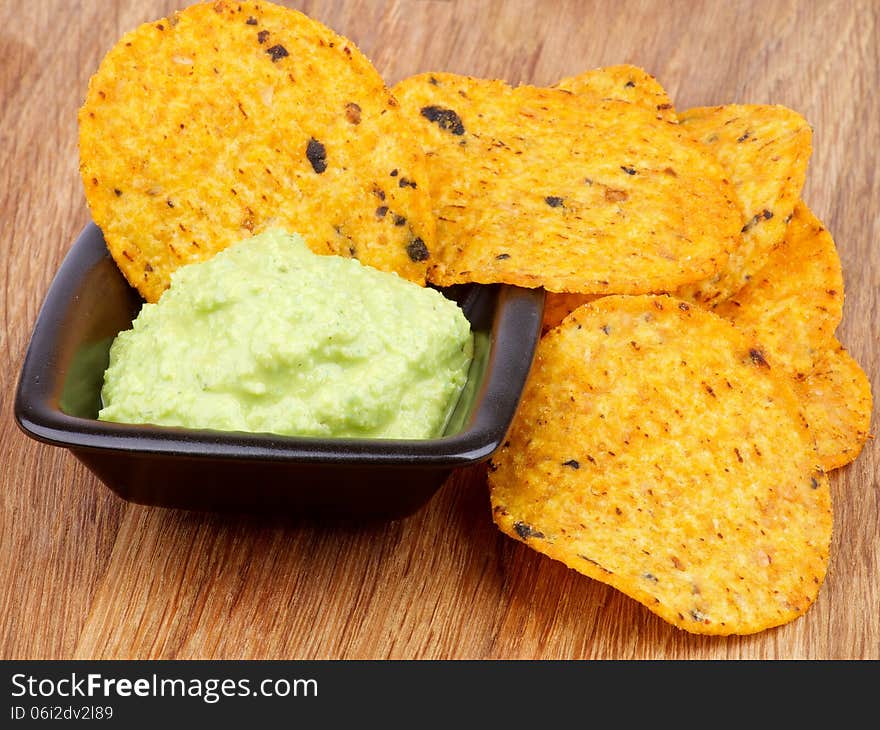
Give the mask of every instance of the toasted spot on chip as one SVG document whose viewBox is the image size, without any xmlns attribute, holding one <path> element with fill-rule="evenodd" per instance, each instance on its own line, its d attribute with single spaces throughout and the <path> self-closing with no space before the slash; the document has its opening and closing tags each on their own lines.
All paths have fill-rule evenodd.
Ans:
<svg viewBox="0 0 880 730">
<path fill-rule="evenodd" d="M 751 359 L 752 363 L 760 367 L 769 369 L 770 367 L 765 357 L 764 353 L 761 349 L 753 347 L 749 349 L 749 358 Z"/>
<path fill-rule="evenodd" d="M 406 78 L 391 89 L 417 132 L 427 158 L 429 187 L 437 220 L 437 250 L 432 252 L 429 281 L 441 286 L 470 282 L 512 284 L 555 291 L 603 294 L 667 291 L 685 282 L 706 278 L 719 270 L 731 250 L 740 245 L 742 217 L 732 189 L 716 159 L 675 124 L 669 124 L 641 106 L 632 103 L 527 86 L 512 88 L 503 82 L 435 72 Z M 664 172 L 674 168 L 677 177 Z"/>
<path fill-rule="evenodd" d="M 811 370 L 816 359 L 830 344 L 843 313 L 844 291 L 841 263 L 833 238 L 824 226 L 803 202 L 799 202 L 787 227 L 783 241 L 771 251 L 763 268 L 733 297 L 715 307 L 714 311 L 748 332 L 764 347 L 772 363 L 781 367 L 792 376 L 804 375 Z"/>
<path fill-rule="evenodd" d="M 677 293 L 680 297 L 710 305 L 722 301 L 735 293 L 760 271 L 772 250 L 783 238 L 788 221 L 801 194 L 812 149 L 812 129 L 799 113 L 780 105 L 730 105 L 695 108 L 679 113 L 679 123 L 717 157 L 729 176 L 743 209 L 742 245 L 732 253 L 725 266 L 719 273 L 695 285 L 684 287 Z"/>
<path fill-rule="evenodd" d="M 453 110 L 443 108 L 436 106 L 425 106 L 420 111 L 421 115 L 430 121 L 437 124 L 443 130 L 448 131 L 454 135 L 463 135 L 465 130 L 459 116 Z M 433 76 L 429 82 L 437 86 L 437 81 Z"/>
<path fill-rule="evenodd" d="M 540 532 L 535 530 L 531 526 L 521 522 L 514 523 L 513 528 L 517 534 L 521 539 L 526 540 L 529 538 L 542 538 L 545 536 Z"/>
<path fill-rule="evenodd" d="M 267 54 L 269 54 L 273 61 L 277 61 L 289 55 L 288 51 L 282 44 L 277 44 L 265 50 Z"/>
<path fill-rule="evenodd" d="M 361 109 L 359 105 L 353 102 L 350 102 L 345 105 L 345 115 L 348 122 L 354 125 L 358 125 L 360 123 L 361 115 Z"/>
<path fill-rule="evenodd" d="M 800 399 L 814 438 L 822 467 L 827 471 L 844 466 L 857 458 L 869 436 L 873 403 L 870 381 L 862 368 L 842 344 L 835 339 L 825 352 L 820 355 L 812 371 L 794 381 L 795 392 Z"/>
<path fill-rule="evenodd" d="M 666 121 L 676 123 L 677 117 L 671 98 L 655 77 L 643 69 L 634 65 L 622 64 L 588 70 L 580 74 L 563 79 L 553 86 L 580 95 L 589 95 L 599 100 L 613 100 L 629 102 L 644 107 Z"/>
<path fill-rule="evenodd" d="M 306 151 L 306 155 L 315 172 L 321 174 L 327 169 L 326 152 L 324 145 L 314 138 L 310 138 L 307 144 Z"/>
<path fill-rule="evenodd" d="M 435 237 L 424 159 L 408 125 L 377 71 L 351 42 L 297 11 L 266 2 L 221 2 L 194 4 L 165 21 L 162 33 L 150 22 L 128 33 L 107 53 L 93 77 L 79 117 L 80 167 L 89 208 L 121 270 L 147 301 L 156 301 L 166 288 L 172 272 L 183 264 L 204 260 L 229 245 L 273 226 L 300 233 L 316 253 L 356 255 L 365 263 L 422 284 Z M 397 227 L 389 216 L 377 215 L 375 191 L 390 169 L 396 169 L 408 184 L 384 189 L 384 205 L 407 222 Z M 411 244 L 417 238 L 425 249 L 413 258 Z"/>
<path fill-rule="evenodd" d="M 418 237 L 407 245 L 407 253 L 414 262 L 425 261 L 429 258 L 429 252 L 423 241 Z"/>
<path fill-rule="evenodd" d="M 750 339 L 720 316 L 667 296 L 609 296 L 581 306 L 542 339 L 507 442 L 493 457 L 494 469 L 488 474 L 494 523 L 506 534 L 588 576 L 611 585 L 675 626 L 696 634 L 750 634 L 795 620 L 815 602 L 827 571 L 832 529 L 832 505 L 828 479 L 818 465 L 812 438 L 788 379 L 752 361 Z"/>
</svg>

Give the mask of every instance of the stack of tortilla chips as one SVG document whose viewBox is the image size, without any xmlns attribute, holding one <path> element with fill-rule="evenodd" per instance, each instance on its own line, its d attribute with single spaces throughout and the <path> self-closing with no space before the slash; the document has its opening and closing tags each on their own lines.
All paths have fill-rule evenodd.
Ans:
<svg viewBox="0 0 880 730">
<path fill-rule="evenodd" d="M 783 106 L 734 104 L 678 111 L 655 77 L 628 64 L 594 69 L 545 89 L 437 72 L 408 77 L 390 89 L 355 44 L 299 12 L 264 2 L 220 2 L 198 4 L 130 32 L 108 53 L 94 77 L 79 118 L 82 179 L 90 208 L 120 269 L 148 302 L 159 299 L 173 271 L 274 225 L 301 233 L 315 252 L 348 256 L 422 284 L 503 283 L 547 290 L 543 333 L 516 419 L 487 472 L 493 520 L 504 533 L 596 580 L 612 585 L 675 626 L 698 634 L 747 634 L 790 622 L 815 602 L 826 573 L 832 536 L 832 502 L 827 472 L 855 460 L 868 436 L 872 399 L 867 376 L 834 336 L 843 314 L 843 272 L 832 236 L 802 199 L 813 132 L 802 115 Z"/>
</svg>

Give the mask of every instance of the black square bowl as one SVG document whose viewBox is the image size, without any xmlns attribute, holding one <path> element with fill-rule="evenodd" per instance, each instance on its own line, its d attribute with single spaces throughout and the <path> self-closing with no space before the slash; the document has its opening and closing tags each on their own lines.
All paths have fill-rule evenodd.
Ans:
<svg viewBox="0 0 880 730">
<path fill-rule="evenodd" d="M 281 511 L 295 515 L 394 519 L 413 513 L 429 500 L 453 470 L 487 460 L 502 443 L 516 410 L 540 334 L 544 292 L 503 285 L 468 285 L 446 288 L 443 293 L 460 304 L 474 331 L 475 353 L 465 388 L 443 436 L 429 440 L 405 440 L 296 437 L 112 423 L 97 420 L 104 369 L 108 366 L 110 346 L 117 333 L 130 327 L 143 302 L 138 293 L 129 286 L 107 251 L 101 230 L 91 222 L 78 237 L 53 281 L 37 319 L 18 382 L 15 406 L 16 421 L 26 434 L 39 441 L 68 449 L 113 491 L 126 500 L 142 504 L 197 510 Z"/>
</svg>

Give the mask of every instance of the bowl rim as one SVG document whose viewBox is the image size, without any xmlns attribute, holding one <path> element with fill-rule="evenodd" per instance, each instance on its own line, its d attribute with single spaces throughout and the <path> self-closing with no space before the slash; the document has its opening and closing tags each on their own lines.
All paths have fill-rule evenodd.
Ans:
<svg viewBox="0 0 880 730">
<path fill-rule="evenodd" d="M 69 415 L 51 402 L 58 391 L 58 375 L 54 357 L 63 319 L 85 274 L 109 255 L 100 230 L 91 220 L 81 231 L 53 278 L 36 319 L 19 375 L 14 406 L 15 421 L 24 433 L 38 441 L 75 450 L 99 450 L 157 456 L 308 463 L 408 465 L 413 467 L 464 466 L 486 460 L 501 446 L 519 403 L 539 340 L 545 295 L 543 289 L 529 289 L 506 284 L 490 285 L 498 288 L 486 375 L 469 422 L 458 433 L 427 439 L 328 438 L 186 428 L 140 424 L 123 424 Z"/>
</svg>

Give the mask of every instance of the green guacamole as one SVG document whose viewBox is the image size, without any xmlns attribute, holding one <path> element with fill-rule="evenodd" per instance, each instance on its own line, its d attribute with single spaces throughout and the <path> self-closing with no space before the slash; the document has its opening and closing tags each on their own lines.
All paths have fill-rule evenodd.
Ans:
<svg viewBox="0 0 880 730">
<path fill-rule="evenodd" d="M 437 292 L 346 258 L 313 254 L 300 236 L 274 229 L 230 247 L 205 262 L 182 267 L 173 275 L 171 285 L 156 304 L 145 304 L 129 330 L 121 332 L 113 342 L 102 391 L 101 420 L 199 428 L 327 437 L 428 438 L 441 434 L 466 381 L 473 350 L 471 327 L 458 305 Z"/>
</svg>

